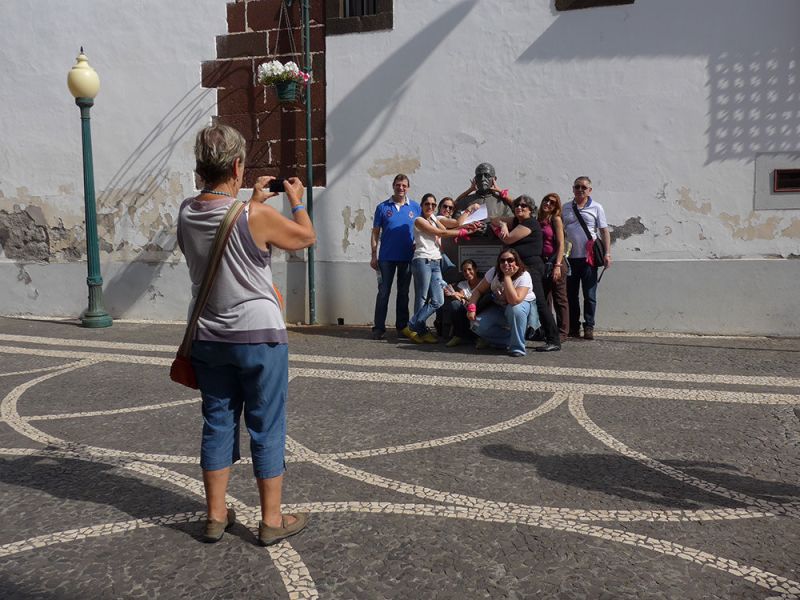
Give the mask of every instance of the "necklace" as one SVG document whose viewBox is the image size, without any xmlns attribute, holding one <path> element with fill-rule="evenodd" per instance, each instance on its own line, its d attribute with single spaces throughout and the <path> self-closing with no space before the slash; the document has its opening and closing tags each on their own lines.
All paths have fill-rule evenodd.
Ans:
<svg viewBox="0 0 800 600">
<path fill-rule="evenodd" d="M 226 192 L 208 189 L 202 189 L 200 192 L 201 194 L 204 193 L 222 196 L 225 196 L 233 198 L 234 196 Z"/>
</svg>

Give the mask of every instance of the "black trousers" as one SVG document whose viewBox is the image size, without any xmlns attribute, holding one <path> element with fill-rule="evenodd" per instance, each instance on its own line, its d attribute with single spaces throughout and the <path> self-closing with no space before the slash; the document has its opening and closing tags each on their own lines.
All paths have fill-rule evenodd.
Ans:
<svg viewBox="0 0 800 600">
<path fill-rule="evenodd" d="M 546 342 L 549 344 L 560 345 L 560 339 L 556 322 L 554 316 L 549 307 L 542 282 L 544 274 L 544 261 L 539 257 L 532 257 L 525 264 L 530 273 L 532 281 L 532 290 L 536 297 L 536 303 L 538 315 L 544 331 Z"/>
</svg>

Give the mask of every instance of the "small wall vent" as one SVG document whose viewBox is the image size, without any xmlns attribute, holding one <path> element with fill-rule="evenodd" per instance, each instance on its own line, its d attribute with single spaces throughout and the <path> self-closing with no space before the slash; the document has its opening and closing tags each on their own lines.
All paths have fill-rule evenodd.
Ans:
<svg viewBox="0 0 800 600">
<path fill-rule="evenodd" d="M 778 193 L 795 193 L 800 192 L 800 169 L 775 169 L 773 173 L 773 192 Z"/>
</svg>

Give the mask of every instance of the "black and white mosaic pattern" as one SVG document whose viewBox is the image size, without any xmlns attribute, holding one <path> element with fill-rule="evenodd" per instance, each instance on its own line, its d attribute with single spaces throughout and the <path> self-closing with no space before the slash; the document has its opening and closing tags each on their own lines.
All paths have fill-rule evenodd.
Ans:
<svg viewBox="0 0 800 600">
<path fill-rule="evenodd" d="M 198 394 L 168 382 L 166 374 L 174 349 L 181 328 L 115 325 L 114 340 L 59 325 L 0 320 L 0 486 L 4 527 L 0 533 L 0 598 L 135 598 L 367 598 L 482 597 L 521 598 L 800 598 L 800 454 L 800 425 L 792 410 L 800 406 L 800 380 L 792 374 L 800 344 L 783 343 L 772 352 L 752 345 L 752 340 L 668 337 L 653 345 L 644 336 L 622 335 L 593 343 L 571 342 L 558 357 L 531 354 L 522 362 L 465 349 L 451 352 L 366 341 L 324 330 L 302 330 L 292 333 L 285 511 L 311 511 L 313 521 L 303 534 L 267 549 L 257 546 L 258 500 L 247 457 L 234 467 L 228 502 L 237 512 L 237 524 L 213 547 L 198 542 L 204 516 L 198 453 L 200 423 Z"/>
</svg>

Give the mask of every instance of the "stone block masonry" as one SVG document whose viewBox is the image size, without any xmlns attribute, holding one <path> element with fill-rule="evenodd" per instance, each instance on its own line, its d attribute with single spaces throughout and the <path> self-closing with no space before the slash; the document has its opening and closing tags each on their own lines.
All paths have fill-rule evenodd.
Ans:
<svg viewBox="0 0 800 600">
<path fill-rule="evenodd" d="M 279 104 L 274 88 L 257 84 L 256 77 L 258 65 L 269 60 L 294 61 L 303 67 L 303 36 L 301 2 L 294 3 L 289 9 L 289 17 L 292 27 L 288 29 L 285 19 L 280 23 L 280 2 L 261 0 L 240 0 L 227 3 L 228 32 L 216 37 L 216 58 L 202 63 L 202 87 L 217 89 L 217 122 L 234 127 L 242 133 L 249 145 L 246 165 L 245 186 L 251 186 L 257 177 L 264 175 L 299 176 L 305 183 L 307 166 L 306 150 L 305 106 L 302 99 L 290 104 Z M 326 179 L 325 167 L 326 155 L 325 131 L 326 125 L 325 66 L 325 12 L 322 3 L 311 3 L 310 41 L 313 82 L 311 86 L 312 116 L 313 186 L 324 186 Z"/>
</svg>

